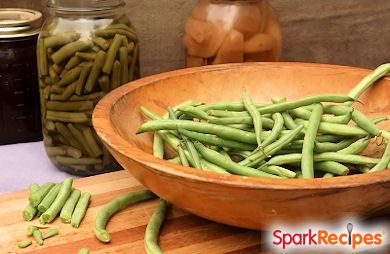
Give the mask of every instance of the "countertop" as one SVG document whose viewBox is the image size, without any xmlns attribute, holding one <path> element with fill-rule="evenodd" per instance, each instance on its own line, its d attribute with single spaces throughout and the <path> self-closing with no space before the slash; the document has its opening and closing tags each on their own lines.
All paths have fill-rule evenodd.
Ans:
<svg viewBox="0 0 390 254">
<path fill-rule="evenodd" d="M 44 149 L 43 142 L 34 142 L 30 143 L 25 143 L 0 146 L 0 193 L 12 192 L 15 191 L 28 188 L 29 185 L 34 182 L 40 184 L 50 181 L 58 182 L 71 175 L 67 173 L 59 171 L 50 161 Z M 72 177 L 76 178 L 78 177 L 72 176 Z"/>
</svg>

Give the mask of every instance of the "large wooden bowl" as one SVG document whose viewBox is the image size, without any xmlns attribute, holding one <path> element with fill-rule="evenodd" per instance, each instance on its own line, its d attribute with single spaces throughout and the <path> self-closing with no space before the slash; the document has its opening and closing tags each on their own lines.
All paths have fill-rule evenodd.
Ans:
<svg viewBox="0 0 390 254">
<path fill-rule="evenodd" d="M 229 175 L 221 175 L 175 165 L 151 156 L 152 134 L 135 135 L 136 130 L 145 120 L 139 111 L 141 105 L 162 115 L 166 108 L 190 99 L 194 99 L 202 102 L 239 101 L 244 90 L 248 91 L 257 101 L 269 101 L 271 97 L 286 97 L 292 99 L 323 93 L 347 93 L 364 76 L 368 74 L 369 70 L 341 66 L 295 63 L 254 63 L 213 66 L 180 70 L 144 78 L 123 86 L 111 92 L 98 103 L 93 115 L 93 124 L 99 136 L 120 164 L 134 175 L 139 181 L 156 194 L 177 206 L 199 216 L 222 223 L 252 229 L 263 229 L 275 220 L 299 220 L 315 218 L 316 221 L 337 219 L 349 214 L 365 217 L 390 212 L 390 170 L 371 174 L 365 174 L 325 179 L 305 179 L 276 180 L 261 178 L 252 178 Z M 390 78 L 385 78 L 364 94 L 358 107 L 370 116 L 381 115 L 390 116 Z M 390 129 L 390 125 L 386 124 L 381 127 Z"/>
</svg>

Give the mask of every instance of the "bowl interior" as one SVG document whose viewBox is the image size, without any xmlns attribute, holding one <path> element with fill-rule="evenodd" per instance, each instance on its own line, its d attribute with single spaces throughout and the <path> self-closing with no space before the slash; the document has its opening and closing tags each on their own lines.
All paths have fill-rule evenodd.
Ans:
<svg viewBox="0 0 390 254">
<path fill-rule="evenodd" d="M 239 64 L 215 66 L 211 66 L 204 68 L 197 68 L 162 74 L 131 83 L 118 89 L 117 93 L 121 95 L 110 110 L 110 121 L 116 132 L 132 146 L 150 154 L 152 150 L 152 134 L 135 135 L 137 128 L 146 120 L 140 112 L 140 107 L 143 106 L 161 115 L 165 113 L 168 106 L 173 106 L 188 100 L 194 100 L 202 102 L 241 101 L 242 91 L 247 91 L 255 101 L 264 102 L 269 102 L 272 97 L 286 98 L 290 100 L 312 95 L 325 94 L 346 94 L 370 71 L 362 69 L 341 66 L 295 63 L 257 63 L 253 64 Z M 390 105 L 388 101 L 390 94 L 390 80 L 386 78 L 379 82 L 360 97 L 360 102 L 353 105 L 372 117 L 390 115 Z M 370 154 L 379 155 L 380 148 L 375 145 L 368 150 Z M 390 122 L 384 122 L 379 126 L 383 129 L 390 129 Z"/>
</svg>

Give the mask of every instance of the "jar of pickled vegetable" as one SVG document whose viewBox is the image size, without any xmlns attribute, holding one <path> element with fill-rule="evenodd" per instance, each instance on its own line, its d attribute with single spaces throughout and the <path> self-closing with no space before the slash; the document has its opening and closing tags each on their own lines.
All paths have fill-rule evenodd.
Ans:
<svg viewBox="0 0 390 254">
<path fill-rule="evenodd" d="M 50 15 L 46 21 L 39 36 L 37 48 L 38 71 L 40 86 L 41 108 L 44 142 L 47 153 L 53 163 L 61 170 L 80 175 L 92 175 L 120 169 L 118 165 L 100 141 L 93 128 L 91 122 L 92 111 L 99 100 L 108 92 L 139 77 L 139 46 L 136 32 L 125 14 L 125 3 L 121 0 L 50 0 L 48 6 Z"/>
<path fill-rule="evenodd" d="M 275 12 L 266 0 L 199 0 L 193 9 L 186 23 L 184 40 L 186 59 L 186 67 L 192 67 L 213 64 L 266 61 L 278 61 L 281 54 L 281 35 L 280 26 Z"/>
</svg>

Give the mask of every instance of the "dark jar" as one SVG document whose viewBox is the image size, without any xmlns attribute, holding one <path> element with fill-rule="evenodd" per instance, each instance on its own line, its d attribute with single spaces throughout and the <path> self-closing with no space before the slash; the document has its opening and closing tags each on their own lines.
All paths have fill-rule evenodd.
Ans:
<svg viewBox="0 0 390 254">
<path fill-rule="evenodd" d="M 0 10 L 0 111 L 0 145 L 22 142 L 29 142 L 42 140 L 39 104 L 39 94 L 35 48 L 39 30 L 39 22 L 41 18 L 41 13 L 33 10 L 23 9 L 13 9 L 5 8 Z"/>
<path fill-rule="evenodd" d="M 52 0 L 49 4 L 50 14 L 43 27 L 39 37 L 37 48 L 41 103 L 42 122 L 45 148 L 50 159 L 60 170 L 79 175 L 88 176 L 118 170 L 119 166 L 101 142 L 92 127 L 91 120 L 93 110 L 98 101 L 110 91 L 139 77 L 139 47 L 137 35 L 125 13 L 125 4 L 123 0 Z"/>
</svg>

